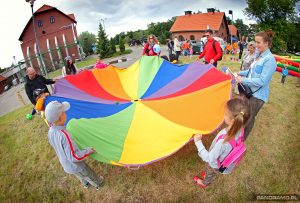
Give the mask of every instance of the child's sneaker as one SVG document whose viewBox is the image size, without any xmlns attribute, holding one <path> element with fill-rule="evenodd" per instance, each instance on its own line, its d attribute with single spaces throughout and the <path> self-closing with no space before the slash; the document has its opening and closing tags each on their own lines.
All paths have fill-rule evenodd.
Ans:
<svg viewBox="0 0 300 203">
<path fill-rule="evenodd" d="M 86 189 L 88 189 L 90 185 L 88 181 L 87 183 L 82 186 Z"/>
<path fill-rule="evenodd" d="M 201 171 L 200 178 L 200 179 L 204 180 L 206 176 L 206 172 L 205 171 Z"/>
<path fill-rule="evenodd" d="M 204 189 L 208 186 L 204 184 L 203 185 L 202 178 L 201 180 L 198 176 L 194 176 L 194 178 L 193 179 L 195 184 Z"/>
</svg>

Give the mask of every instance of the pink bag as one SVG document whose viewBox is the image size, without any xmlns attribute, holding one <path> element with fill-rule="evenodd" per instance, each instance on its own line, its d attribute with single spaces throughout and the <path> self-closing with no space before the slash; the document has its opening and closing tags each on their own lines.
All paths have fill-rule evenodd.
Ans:
<svg viewBox="0 0 300 203">
<path fill-rule="evenodd" d="M 232 149 L 230 153 L 226 156 L 222 162 L 221 163 L 218 157 L 218 164 L 219 170 L 222 174 L 226 169 L 228 169 L 230 170 L 226 172 L 229 173 L 230 173 L 237 167 L 246 151 L 246 147 L 244 143 L 244 129 L 242 129 L 241 135 L 236 142 L 235 138 L 229 141 L 230 146 L 231 144 Z M 226 134 L 222 134 L 224 135 L 219 136 L 217 140 L 224 139 Z"/>
</svg>

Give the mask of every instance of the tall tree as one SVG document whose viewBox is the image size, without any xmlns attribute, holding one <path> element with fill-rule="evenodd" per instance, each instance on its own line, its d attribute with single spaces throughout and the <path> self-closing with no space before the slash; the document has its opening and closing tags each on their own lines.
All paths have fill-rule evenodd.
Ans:
<svg viewBox="0 0 300 203">
<path fill-rule="evenodd" d="M 125 36 L 120 36 L 119 41 L 119 48 L 121 53 L 123 53 L 125 50 Z"/>
<path fill-rule="evenodd" d="M 82 32 L 79 36 L 79 42 L 82 48 L 83 48 L 83 52 L 87 54 L 88 55 L 92 54 L 93 53 L 92 46 L 97 41 L 96 38 L 95 34 L 91 33 L 87 31 Z"/>
<path fill-rule="evenodd" d="M 299 2 L 299 0 L 247 0 L 248 5 L 244 12 L 250 18 L 257 21 L 258 23 L 269 24 L 276 24 L 278 20 L 287 20 L 292 19 L 295 17 L 296 11 L 295 7 L 297 2 Z"/>
<path fill-rule="evenodd" d="M 251 19 L 256 20 L 258 30 L 262 30 L 271 29 L 275 32 L 275 36 L 273 40 L 273 46 L 272 50 L 279 53 L 291 48 L 291 47 L 287 45 L 291 44 L 290 41 L 296 35 L 300 35 L 296 31 L 295 20 L 297 19 L 296 10 L 296 5 L 300 0 L 247 0 L 248 5 L 244 11 L 245 14 Z M 300 42 L 298 40 L 296 48 Z"/>
<path fill-rule="evenodd" d="M 171 37 L 171 33 L 169 32 L 176 19 L 176 17 L 173 17 L 173 18 L 167 21 L 168 22 L 164 22 L 152 23 L 148 24 L 147 34 L 154 34 L 159 40 L 162 44 L 164 44 L 166 43 L 166 39 Z"/>
<path fill-rule="evenodd" d="M 244 36 L 248 37 L 249 33 L 249 26 L 244 24 L 242 19 L 236 19 L 234 23 L 234 24 L 237 28 L 239 31 L 240 36 L 241 34 L 240 39 L 242 35 L 243 36 Z"/>
<path fill-rule="evenodd" d="M 226 16 L 226 20 L 228 25 L 232 25 L 232 21 L 230 17 L 228 16 Z"/>
<path fill-rule="evenodd" d="M 116 53 L 116 48 L 115 43 L 113 38 L 111 38 L 110 41 L 110 55 L 114 55 L 112 54 Z"/>
<path fill-rule="evenodd" d="M 100 58 L 105 58 L 105 57 L 109 56 L 109 42 L 106 34 L 101 23 L 99 23 L 99 27 L 97 39 L 97 51 L 100 56 Z"/>
</svg>

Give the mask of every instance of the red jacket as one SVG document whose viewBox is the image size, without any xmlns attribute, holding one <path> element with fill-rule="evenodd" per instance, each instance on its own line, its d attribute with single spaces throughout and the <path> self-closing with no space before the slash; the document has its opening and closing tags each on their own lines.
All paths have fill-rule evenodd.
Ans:
<svg viewBox="0 0 300 203">
<path fill-rule="evenodd" d="M 151 56 L 158 55 L 154 52 L 153 47 L 154 46 L 149 46 L 151 45 L 147 42 L 144 47 L 142 55 L 143 54 L 144 55 Z"/>
<path fill-rule="evenodd" d="M 199 57 L 199 59 L 203 58 L 205 55 L 205 60 L 208 64 L 212 58 L 216 62 L 222 58 L 222 50 L 220 46 L 219 42 L 215 41 L 215 46 L 217 53 L 215 51 L 212 44 L 214 40 L 213 38 L 212 38 L 208 40 L 203 51 Z"/>
</svg>

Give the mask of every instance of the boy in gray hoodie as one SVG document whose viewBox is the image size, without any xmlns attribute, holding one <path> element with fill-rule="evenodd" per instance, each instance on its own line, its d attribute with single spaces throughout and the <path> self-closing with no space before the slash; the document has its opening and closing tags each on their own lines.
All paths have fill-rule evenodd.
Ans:
<svg viewBox="0 0 300 203">
<path fill-rule="evenodd" d="M 84 161 L 86 157 L 95 152 L 92 148 L 88 148 L 80 150 L 72 138 L 69 132 L 68 133 L 64 124 L 66 121 L 66 115 L 65 111 L 70 110 L 70 105 L 68 102 L 64 102 L 52 101 L 46 106 L 45 111 L 45 116 L 51 127 L 50 128 L 48 134 L 48 138 L 51 145 L 54 149 L 63 168 L 66 173 L 72 174 L 76 176 L 80 180 L 84 187 L 84 188 L 88 188 L 90 184 L 98 190 L 102 186 L 104 182 L 104 178 L 102 176 L 98 176 Z"/>
</svg>

